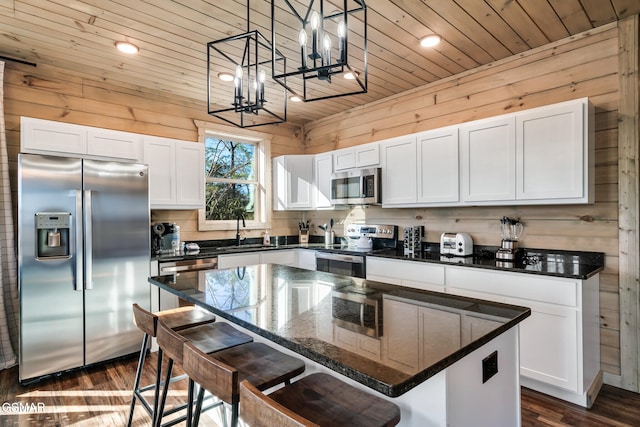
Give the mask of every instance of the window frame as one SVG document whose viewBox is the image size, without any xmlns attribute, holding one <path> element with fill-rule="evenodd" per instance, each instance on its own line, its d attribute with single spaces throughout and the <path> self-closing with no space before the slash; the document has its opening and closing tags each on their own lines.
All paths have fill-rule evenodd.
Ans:
<svg viewBox="0 0 640 427">
<path fill-rule="evenodd" d="M 255 199 L 255 220 L 245 220 L 246 226 L 242 229 L 257 230 L 267 229 L 271 227 L 271 218 L 272 214 L 271 203 L 271 179 L 267 178 L 271 176 L 270 148 L 271 139 L 270 135 L 257 132 L 200 122 L 196 122 L 199 132 L 199 141 L 206 145 L 206 137 L 231 140 L 235 142 L 256 144 L 255 157 L 255 174 L 257 183 Z M 206 208 L 198 209 L 198 231 L 221 231 L 236 230 L 237 220 L 206 220 Z M 207 178 L 205 175 L 204 183 L 206 187 Z M 206 175 L 206 169 L 201 172 Z"/>
</svg>

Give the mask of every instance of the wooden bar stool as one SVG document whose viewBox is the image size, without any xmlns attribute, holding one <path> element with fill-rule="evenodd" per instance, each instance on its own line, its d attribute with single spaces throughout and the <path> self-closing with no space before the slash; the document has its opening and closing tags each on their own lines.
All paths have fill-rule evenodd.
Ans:
<svg viewBox="0 0 640 427">
<path fill-rule="evenodd" d="M 162 375 L 162 351 L 158 350 L 156 372 L 156 379 L 155 383 L 144 387 L 140 387 L 140 383 L 146 359 L 149 340 L 152 337 L 156 337 L 157 331 L 158 319 L 162 319 L 170 328 L 177 330 L 200 325 L 212 322 L 216 319 L 215 315 L 192 306 L 182 307 L 155 313 L 145 310 L 137 304 L 133 304 L 133 311 L 134 321 L 136 325 L 144 334 L 136 373 L 134 382 L 133 395 L 130 407 L 128 426 L 132 424 L 136 401 L 139 400 L 143 407 L 153 420 L 157 410 L 159 395 L 160 383 Z M 143 395 L 143 393 L 150 390 L 154 390 L 154 398 L 152 406 Z"/>
<path fill-rule="evenodd" d="M 301 379 L 270 394 L 266 395 L 248 381 L 242 381 L 240 387 L 241 416 L 244 423 L 251 427 L 269 427 L 332 426 L 341 425 L 355 427 L 395 426 L 400 420 L 400 410 L 397 405 L 352 386 L 328 374 L 315 373 Z"/>
<path fill-rule="evenodd" d="M 164 410 L 174 363 L 184 368 L 183 359 L 184 342 L 188 342 L 207 354 L 253 342 L 252 337 L 236 329 L 227 323 L 223 322 L 210 323 L 177 331 L 169 327 L 160 319 L 158 323 L 157 336 L 157 343 L 168 359 L 167 369 L 165 377 L 164 385 L 153 425 L 160 427 L 163 417 L 174 412 L 176 408 L 166 411 Z M 193 400 L 192 381 L 189 381 L 189 397 L 186 404 L 187 415 L 176 420 L 171 421 L 166 425 L 172 425 L 185 419 L 190 420 Z M 180 405 L 177 409 L 183 409 L 185 405 Z"/>
<path fill-rule="evenodd" d="M 236 427 L 238 422 L 239 398 L 239 381 L 250 381 L 258 390 L 265 390 L 281 383 L 290 384 L 291 379 L 304 372 L 305 366 L 302 360 L 285 354 L 262 343 L 253 342 L 211 354 L 207 354 L 190 342 L 186 342 L 184 346 L 183 369 L 189 377 L 191 382 L 199 384 L 201 388 L 197 400 L 192 424 L 197 427 L 201 411 L 204 392 L 206 390 L 231 406 L 231 426 Z"/>
</svg>

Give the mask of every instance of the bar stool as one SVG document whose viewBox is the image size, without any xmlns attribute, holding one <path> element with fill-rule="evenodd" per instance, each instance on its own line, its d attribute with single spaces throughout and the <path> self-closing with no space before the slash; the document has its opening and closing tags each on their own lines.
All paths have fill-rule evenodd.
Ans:
<svg viewBox="0 0 640 427">
<path fill-rule="evenodd" d="M 252 337 L 236 329 L 227 323 L 223 322 L 210 323 L 180 330 L 179 331 L 172 329 L 160 319 L 158 323 L 157 337 L 157 343 L 167 357 L 168 361 L 164 385 L 153 425 L 160 427 L 164 416 L 176 411 L 174 410 L 164 411 L 174 363 L 184 368 L 183 359 L 184 342 L 189 342 L 205 353 L 211 353 L 253 342 Z M 190 378 L 189 387 L 189 396 L 187 400 L 187 415 L 178 420 L 191 420 L 193 398 L 192 383 Z M 166 425 L 174 425 L 177 420 L 172 420 Z M 179 409 L 185 408 L 182 404 Z M 216 403 L 212 407 L 220 404 Z"/>
<path fill-rule="evenodd" d="M 250 427 L 267 427 L 334 426 L 338 424 L 353 427 L 395 426 L 400 420 L 400 410 L 397 405 L 352 386 L 330 375 L 322 373 L 314 373 L 303 378 L 268 395 L 263 394 L 259 389 L 247 381 L 242 381 L 240 385 L 241 418 Z"/>
<path fill-rule="evenodd" d="M 231 426 L 236 427 L 238 423 L 239 399 L 239 381 L 249 381 L 259 390 L 265 390 L 281 383 L 290 384 L 291 379 L 304 372 L 305 366 L 302 360 L 285 354 L 262 343 L 253 342 L 211 354 L 207 354 L 190 342 L 184 343 L 183 369 L 189 377 L 192 384 L 196 383 L 200 385 L 200 390 L 196 403 L 192 426 L 198 427 L 204 392 L 206 390 L 231 406 Z"/>
<path fill-rule="evenodd" d="M 131 426 L 135 409 L 136 401 L 139 400 L 148 414 L 154 419 L 157 409 L 159 396 L 158 391 L 160 387 L 162 364 L 162 351 L 158 350 L 155 383 L 144 387 L 140 387 L 140 383 L 142 374 L 146 360 L 149 341 L 150 337 L 156 337 L 157 331 L 158 319 L 162 319 L 170 328 L 177 330 L 209 323 L 214 322 L 216 318 L 215 315 L 192 306 L 182 307 L 155 313 L 145 310 L 137 304 L 133 304 L 133 311 L 134 321 L 136 325 L 144 334 L 135 377 L 133 389 L 133 395 L 130 407 L 129 421 L 127 425 Z M 143 393 L 150 390 L 154 390 L 154 396 L 153 407 L 143 395 Z"/>
</svg>

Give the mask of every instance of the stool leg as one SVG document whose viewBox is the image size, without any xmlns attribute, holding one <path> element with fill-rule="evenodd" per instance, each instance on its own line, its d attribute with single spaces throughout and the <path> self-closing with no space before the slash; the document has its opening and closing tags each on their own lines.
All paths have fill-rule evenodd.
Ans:
<svg viewBox="0 0 640 427">
<path fill-rule="evenodd" d="M 232 409 L 231 420 L 231 427 L 237 427 L 238 423 L 239 415 L 239 402 L 235 402 L 235 403 L 231 405 Z"/>
<path fill-rule="evenodd" d="M 165 378 L 165 382 L 164 384 L 162 396 L 160 400 L 158 408 L 153 425 L 156 427 L 160 427 L 163 416 L 164 410 L 165 405 L 172 373 L 173 363 L 173 359 L 170 358 L 168 362 L 167 371 Z"/>
<path fill-rule="evenodd" d="M 163 350 L 159 348 L 157 354 L 156 378 L 154 397 L 153 411 L 152 420 L 154 419 L 157 413 L 159 400 L 162 372 Z"/>
<path fill-rule="evenodd" d="M 188 395 L 187 402 L 188 400 L 186 425 L 187 427 L 191 427 L 193 424 L 193 410 L 194 396 L 193 398 L 195 383 L 190 377 L 189 379 L 188 391 Z"/>
<path fill-rule="evenodd" d="M 143 339 L 140 353 L 138 363 L 136 374 L 133 387 L 133 395 L 130 407 L 130 411 L 127 426 L 130 427 L 132 423 L 135 407 L 136 402 L 144 363 L 146 359 L 146 351 L 149 339 L 149 335 L 145 333 Z"/>
<path fill-rule="evenodd" d="M 200 386 L 198 394 L 195 411 L 193 417 L 193 427 L 198 427 L 200 415 L 202 408 L 204 396 L 204 388 Z M 194 386 L 195 388 L 195 383 Z"/>
</svg>

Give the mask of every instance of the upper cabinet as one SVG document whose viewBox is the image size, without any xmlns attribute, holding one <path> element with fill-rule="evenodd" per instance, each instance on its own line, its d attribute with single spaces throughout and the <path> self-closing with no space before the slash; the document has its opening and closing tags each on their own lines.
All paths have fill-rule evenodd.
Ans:
<svg viewBox="0 0 640 427">
<path fill-rule="evenodd" d="M 594 203 L 594 110 L 586 98 L 557 104 L 392 139 L 381 142 L 383 207 L 416 207 L 478 205 L 570 204 Z"/>
<path fill-rule="evenodd" d="M 115 159 L 125 161 L 142 161 L 142 135 L 131 133 L 53 121 L 25 117 L 21 117 L 21 152 L 28 153 L 58 155 L 70 155 L 78 157 L 100 159 Z"/>
<path fill-rule="evenodd" d="M 314 188 L 314 156 L 308 155 L 287 155 L 277 157 L 273 159 L 273 210 L 304 210 L 313 208 Z"/>
<path fill-rule="evenodd" d="M 205 191 L 205 171 L 204 144 L 132 133 L 31 118 L 21 117 L 21 152 L 41 154 L 64 155 L 87 158 L 145 163 L 149 165 L 149 185 L 150 205 L 151 209 L 204 209 Z"/>
<path fill-rule="evenodd" d="M 149 165 L 149 185 L 150 205 L 152 209 L 204 209 L 204 197 L 205 185 L 204 181 L 205 167 L 205 161 L 204 144 L 192 142 L 149 136 L 144 136 L 144 162 Z"/>
<path fill-rule="evenodd" d="M 463 201 L 468 202 L 482 202 L 489 201 L 494 202 L 515 200 L 515 159 L 515 117 L 511 116 L 494 119 L 471 122 L 460 127 L 461 141 L 461 154 L 460 158 L 461 172 L 461 186 Z"/>
<path fill-rule="evenodd" d="M 594 160 L 593 149 L 593 107 L 587 102 L 569 102 L 524 112 L 516 116 L 516 161 L 517 181 L 516 199 L 532 201 L 542 199 L 575 200 L 593 201 Z"/>
<path fill-rule="evenodd" d="M 318 209 L 328 209 L 333 208 L 331 201 L 331 175 L 333 171 L 333 158 L 332 153 L 322 153 L 314 156 L 314 198 L 314 206 Z"/>
<path fill-rule="evenodd" d="M 376 142 L 333 151 L 333 170 L 337 172 L 338 171 L 355 168 L 380 166 L 380 157 L 379 144 Z"/>
<path fill-rule="evenodd" d="M 460 200 L 459 193 L 459 152 L 458 131 L 457 127 L 450 127 L 388 140 L 380 143 L 382 171 L 382 203 L 384 207 L 420 206 L 441 206 L 457 204 Z"/>
</svg>

